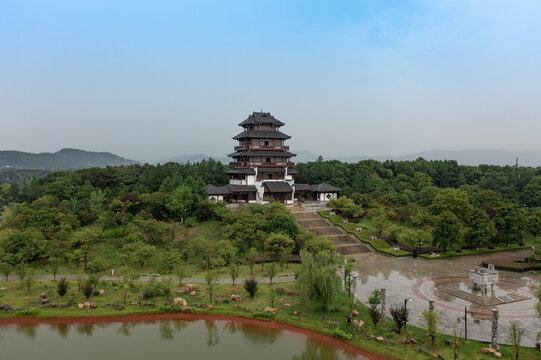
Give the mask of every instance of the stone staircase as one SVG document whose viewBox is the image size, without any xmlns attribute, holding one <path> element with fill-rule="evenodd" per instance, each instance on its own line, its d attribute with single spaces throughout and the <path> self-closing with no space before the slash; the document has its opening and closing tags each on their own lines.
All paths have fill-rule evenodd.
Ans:
<svg viewBox="0 0 541 360">
<path fill-rule="evenodd" d="M 365 253 L 372 253 L 375 251 L 351 235 L 345 232 L 340 228 L 320 216 L 315 212 L 308 211 L 301 207 L 295 206 L 291 210 L 296 219 L 297 223 L 319 236 L 330 238 L 336 247 L 338 252 L 343 255 L 349 255 Z"/>
<path fill-rule="evenodd" d="M 482 296 L 461 290 L 462 289 L 447 287 L 442 287 L 437 290 L 444 293 L 470 302 L 479 305 L 487 307 L 495 306 L 503 304 L 508 303 L 530 299 L 528 297 L 520 294 L 514 293 L 507 293 L 503 298 L 506 300 L 501 300 L 502 296 L 498 297 L 494 296 Z"/>
</svg>

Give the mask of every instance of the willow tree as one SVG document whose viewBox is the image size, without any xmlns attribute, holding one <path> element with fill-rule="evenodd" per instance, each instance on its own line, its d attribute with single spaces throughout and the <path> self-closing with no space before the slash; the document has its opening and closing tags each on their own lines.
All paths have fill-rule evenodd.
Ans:
<svg viewBox="0 0 541 360">
<path fill-rule="evenodd" d="M 306 251 L 301 251 L 301 268 L 297 280 L 297 284 L 301 290 L 303 290 L 308 300 L 328 312 L 334 308 L 336 300 L 341 288 L 341 281 L 338 272 L 338 266 L 339 262 L 338 257 L 329 252 L 320 252 L 314 255 Z"/>
</svg>

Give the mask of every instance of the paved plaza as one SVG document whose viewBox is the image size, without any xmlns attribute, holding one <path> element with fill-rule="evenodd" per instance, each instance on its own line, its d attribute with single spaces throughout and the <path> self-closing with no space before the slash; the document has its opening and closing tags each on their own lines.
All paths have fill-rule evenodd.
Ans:
<svg viewBox="0 0 541 360">
<path fill-rule="evenodd" d="M 536 332 L 541 330 L 541 320 L 536 316 L 535 309 L 536 302 L 535 293 L 537 286 L 541 281 L 541 274 L 499 271 L 499 281 L 490 297 L 498 297 L 513 294 L 519 301 L 492 306 L 482 306 L 449 294 L 472 293 L 468 272 L 484 260 L 495 258 L 523 258 L 530 253 L 525 250 L 500 253 L 444 259 L 430 260 L 422 258 L 398 258 L 376 254 L 362 254 L 356 255 L 357 262 L 355 270 L 359 273 L 356 298 L 365 303 L 372 290 L 386 288 L 386 300 L 387 316 L 390 317 L 389 307 L 403 304 L 405 299 L 413 299 L 407 305 L 410 312 L 410 323 L 421 326 L 421 312 L 428 308 L 428 301 L 433 299 L 437 313 L 443 316 L 441 323 L 444 333 L 452 335 L 452 324 L 457 323 L 457 330 L 464 332 L 464 309 L 468 309 L 468 338 L 490 342 L 491 329 L 491 308 L 499 309 L 498 343 L 507 342 L 507 328 L 511 320 L 526 328 L 522 345 L 534 347 Z"/>
</svg>

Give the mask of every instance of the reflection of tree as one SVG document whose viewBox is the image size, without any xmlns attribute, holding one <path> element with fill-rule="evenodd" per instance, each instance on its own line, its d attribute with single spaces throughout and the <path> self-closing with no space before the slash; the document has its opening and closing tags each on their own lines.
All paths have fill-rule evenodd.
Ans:
<svg viewBox="0 0 541 360">
<path fill-rule="evenodd" d="M 294 355 L 292 360 L 339 360 L 345 356 L 348 359 L 352 359 L 355 357 L 350 354 L 343 354 L 344 356 L 340 355 L 337 349 L 309 338 L 307 338 L 306 343 L 306 347 L 304 351 L 299 355 Z"/>
<path fill-rule="evenodd" d="M 51 327 L 58 332 L 59 335 L 63 338 L 67 338 L 67 335 L 69 331 L 69 324 L 64 323 L 60 323 L 58 324 L 51 324 Z"/>
<path fill-rule="evenodd" d="M 209 320 L 205 321 L 205 325 L 207 330 L 207 346 L 213 346 L 218 344 L 219 342 L 218 329 L 214 321 L 207 321 Z"/>
<path fill-rule="evenodd" d="M 131 334 L 131 329 L 137 325 L 137 323 L 135 322 L 123 322 L 119 328 L 118 328 L 117 332 L 125 336 L 130 336 Z"/>
<path fill-rule="evenodd" d="M 176 331 L 179 332 L 190 324 L 191 323 L 187 320 L 172 320 L 172 323 Z"/>
<path fill-rule="evenodd" d="M 253 343 L 264 344 L 273 344 L 277 340 L 277 336 L 282 330 L 259 327 L 256 327 L 240 323 L 238 328 L 242 333 L 249 341 Z"/>
<path fill-rule="evenodd" d="M 23 335 L 29 337 L 27 338 L 33 339 L 36 335 L 36 333 L 37 325 L 21 325 L 16 327 L 18 333 L 23 334 Z"/>
<path fill-rule="evenodd" d="M 240 329 L 240 323 L 233 321 L 229 321 L 231 322 L 226 322 L 224 326 L 224 330 L 231 334 L 236 334 Z"/>
<path fill-rule="evenodd" d="M 160 336 L 162 339 L 169 340 L 173 340 L 174 338 L 174 330 L 172 329 L 170 321 L 166 320 L 160 322 L 159 330 Z"/>
<path fill-rule="evenodd" d="M 92 336 L 94 328 L 94 324 L 78 324 L 76 327 L 77 332 L 82 335 L 91 336 Z"/>
</svg>

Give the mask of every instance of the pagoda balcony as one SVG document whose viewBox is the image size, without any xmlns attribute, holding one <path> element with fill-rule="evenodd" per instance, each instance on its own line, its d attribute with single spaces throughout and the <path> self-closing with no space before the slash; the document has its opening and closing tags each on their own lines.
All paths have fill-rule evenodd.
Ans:
<svg viewBox="0 0 541 360">
<path fill-rule="evenodd" d="M 274 146 L 254 145 L 242 145 L 238 146 L 235 146 L 234 149 L 236 151 L 259 150 L 280 150 L 289 151 L 289 146 Z"/>
<path fill-rule="evenodd" d="M 294 162 L 269 162 L 271 163 L 263 162 L 230 162 L 229 165 L 236 168 L 241 167 L 290 167 L 294 166 Z"/>
</svg>

